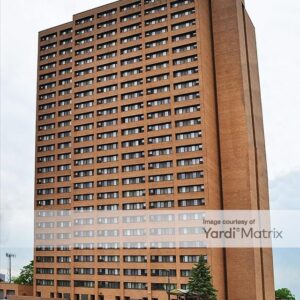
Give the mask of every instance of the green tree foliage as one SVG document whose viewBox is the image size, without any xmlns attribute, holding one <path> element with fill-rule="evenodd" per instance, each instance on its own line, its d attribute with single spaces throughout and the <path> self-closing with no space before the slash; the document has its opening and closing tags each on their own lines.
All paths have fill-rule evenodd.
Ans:
<svg viewBox="0 0 300 300">
<path fill-rule="evenodd" d="M 205 259 L 204 256 L 200 256 L 200 258 L 197 264 L 193 267 L 190 278 L 189 277 L 188 288 L 190 293 L 196 296 L 201 300 L 217 300 L 217 296 L 216 295 L 217 291 L 213 286 L 212 282 L 212 278 L 210 270 L 210 268 L 207 264 Z"/>
<path fill-rule="evenodd" d="M 293 295 L 292 294 L 290 290 L 286 288 L 280 288 L 282 289 L 278 289 L 275 291 L 275 295 L 276 299 L 292 300 L 296 300 L 295 296 Z"/>
<path fill-rule="evenodd" d="M 34 270 L 33 261 L 31 261 L 28 265 L 24 266 L 21 271 L 19 276 L 15 278 L 13 278 L 13 282 L 17 284 L 28 285 L 33 285 L 33 274 Z"/>
</svg>

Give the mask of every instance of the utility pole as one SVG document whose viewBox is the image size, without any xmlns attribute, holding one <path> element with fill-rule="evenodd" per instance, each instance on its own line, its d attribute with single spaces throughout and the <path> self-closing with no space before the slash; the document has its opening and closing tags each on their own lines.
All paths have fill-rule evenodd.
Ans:
<svg viewBox="0 0 300 300">
<path fill-rule="evenodd" d="M 9 268 L 8 272 L 9 278 L 9 283 L 11 283 L 11 277 L 12 279 L 11 272 L 11 259 L 15 257 L 16 257 L 16 255 L 11 253 L 6 253 L 6 257 L 8 258 L 9 264 Z"/>
</svg>

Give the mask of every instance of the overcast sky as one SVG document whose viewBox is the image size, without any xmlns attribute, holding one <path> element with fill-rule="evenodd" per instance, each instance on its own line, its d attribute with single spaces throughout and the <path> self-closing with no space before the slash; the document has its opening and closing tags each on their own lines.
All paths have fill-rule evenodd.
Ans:
<svg viewBox="0 0 300 300">
<path fill-rule="evenodd" d="M 2 238 L 12 237 L 22 242 L 25 249 L 14 249 L 17 255 L 14 264 L 14 273 L 32 258 L 32 225 L 34 158 L 34 138 L 37 48 L 37 34 L 39 30 L 72 20 L 72 14 L 111 2 L 107 0 L 1 0 L 1 141 L 1 208 L 19 209 L 22 213 L 2 220 L 1 228 Z M 300 77 L 300 0 L 246 0 L 247 9 L 256 27 L 265 129 L 267 154 L 270 184 L 271 204 L 272 209 L 300 209 L 300 141 L 299 137 L 300 123 L 300 93 L 299 89 Z M 300 250 L 275 250 L 276 285 L 289 287 L 300 297 L 299 281 L 300 277 Z M 0 272 L 6 273 L 6 261 L 4 257 L 4 249 L 0 250 Z"/>
</svg>

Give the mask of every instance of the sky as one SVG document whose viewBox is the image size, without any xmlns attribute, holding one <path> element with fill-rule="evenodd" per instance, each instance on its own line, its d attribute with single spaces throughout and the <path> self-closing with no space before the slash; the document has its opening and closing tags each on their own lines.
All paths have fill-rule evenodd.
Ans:
<svg viewBox="0 0 300 300">
<path fill-rule="evenodd" d="M 16 274 L 21 267 L 32 259 L 32 219 L 34 175 L 34 150 L 37 38 L 38 31 L 61 23 L 71 21 L 73 14 L 111 2 L 107 0 L 1 0 L 1 67 L 0 90 L 1 101 L 0 136 L 1 155 L 0 200 L 2 215 L 0 211 L 0 231 L 2 241 L 9 238 L 19 240 L 24 247 L 13 249 L 17 256 L 13 261 L 13 273 Z M 299 137 L 300 121 L 300 10 L 300 0 L 246 0 L 247 9 L 256 28 L 266 143 L 270 189 L 270 201 L 272 209 L 300 209 L 300 141 Z M 300 249 L 274 249 L 275 282 L 277 287 L 289 287 L 300 300 Z M 0 248 L 0 272 L 6 273 L 7 265 L 5 250 Z M 19 212 L 13 216 L 7 216 L 4 212 L 7 208 Z"/>
</svg>

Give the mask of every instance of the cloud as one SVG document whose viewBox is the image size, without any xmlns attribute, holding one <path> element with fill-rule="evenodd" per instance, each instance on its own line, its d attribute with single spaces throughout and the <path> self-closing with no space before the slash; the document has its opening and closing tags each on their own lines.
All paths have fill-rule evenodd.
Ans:
<svg viewBox="0 0 300 300">
<path fill-rule="evenodd" d="M 71 20 L 73 14 L 111 2 L 110 0 L 12 0 L 1 0 L 1 79 L 0 83 L 1 103 L 1 191 L 0 202 L 1 208 L 32 211 L 33 203 L 35 108 L 36 83 L 37 31 Z M 300 8 L 298 0 L 290 0 L 283 4 L 282 0 L 246 0 L 247 7 L 256 27 L 258 45 L 267 153 L 270 178 L 273 179 L 270 184 L 271 208 L 276 209 L 299 209 L 300 181 L 300 144 L 299 135 L 300 121 L 299 114 L 300 108 L 299 75 L 300 47 L 299 32 Z M 299 250 L 274 250 L 274 256 L 276 275 L 276 283 L 278 287 L 287 286 L 300 298 L 298 279 L 300 267 Z M 1 230 L 6 232 L 7 238 L 22 239 L 25 245 L 32 244 L 33 237 L 32 226 L 32 218 L 30 212 L 25 218 L 9 218 L 5 224 L 1 218 Z M 6 249 L 17 253 L 17 257 L 13 263 L 15 273 L 32 259 L 32 251 L 26 245 L 25 249 Z M 0 272 L 6 272 L 5 250 L 0 253 Z"/>
</svg>

